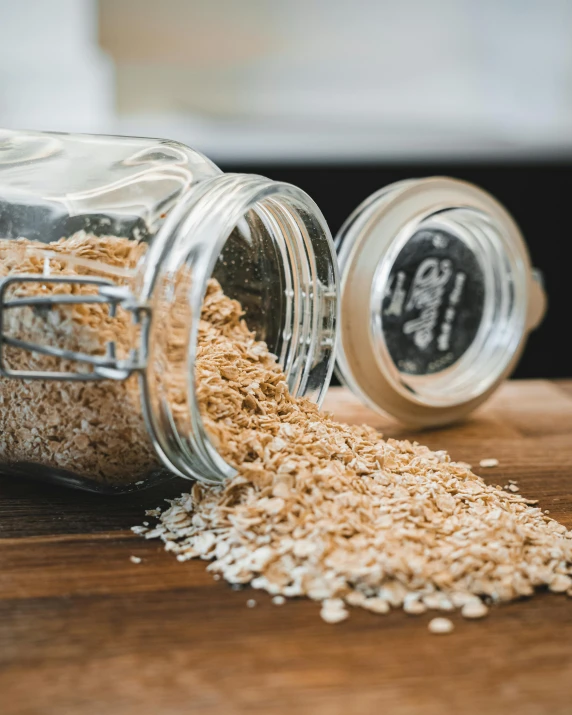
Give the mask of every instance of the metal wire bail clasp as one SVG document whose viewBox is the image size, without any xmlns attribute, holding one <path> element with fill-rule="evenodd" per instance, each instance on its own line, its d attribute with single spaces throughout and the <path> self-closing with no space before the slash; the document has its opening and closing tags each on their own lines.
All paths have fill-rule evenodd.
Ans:
<svg viewBox="0 0 572 715">
<path fill-rule="evenodd" d="M 146 352 L 144 348 L 148 327 L 150 312 L 148 307 L 137 302 L 127 286 L 118 286 L 110 280 L 94 277 L 30 275 L 13 275 L 0 280 L 0 376 L 21 379 L 63 380 L 70 381 L 89 381 L 106 379 L 123 380 L 130 376 L 133 372 L 142 370 L 146 364 Z M 8 310 L 16 308 L 29 307 L 37 311 L 48 311 L 59 305 L 77 305 L 79 304 L 100 304 L 109 306 L 109 317 L 115 317 L 118 305 L 130 312 L 135 323 L 141 324 L 140 345 L 131 349 L 127 359 L 117 359 L 115 341 L 108 341 L 105 355 L 95 355 L 63 349 L 57 346 L 47 346 L 11 337 L 5 333 L 5 317 Z M 91 370 L 84 372 L 68 372 L 21 370 L 12 370 L 5 364 L 4 346 L 11 346 L 25 351 L 39 353 L 92 366 Z M 98 293 L 94 295 L 69 295 L 30 296 L 19 298 L 6 299 L 7 291 L 12 284 L 22 285 L 26 283 L 39 283 L 83 285 L 98 285 Z"/>
</svg>

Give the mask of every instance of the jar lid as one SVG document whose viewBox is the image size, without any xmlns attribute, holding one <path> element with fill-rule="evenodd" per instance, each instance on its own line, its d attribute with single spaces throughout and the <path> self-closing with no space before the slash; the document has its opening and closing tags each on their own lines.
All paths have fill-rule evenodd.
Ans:
<svg viewBox="0 0 572 715">
<path fill-rule="evenodd" d="M 339 378 L 372 407 L 413 426 L 433 426 L 460 419 L 487 398 L 514 367 L 524 347 L 527 335 L 543 318 L 546 302 L 538 272 L 533 270 L 520 230 L 506 209 L 481 188 L 444 176 L 395 183 L 372 195 L 353 212 L 336 237 L 341 279 L 341 303 L 336 368 Z"/>
</svg>

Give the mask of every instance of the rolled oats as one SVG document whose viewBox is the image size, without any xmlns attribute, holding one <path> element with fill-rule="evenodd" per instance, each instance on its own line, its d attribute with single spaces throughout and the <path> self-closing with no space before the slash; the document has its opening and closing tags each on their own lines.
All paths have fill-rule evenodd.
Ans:
<svg viewBox="0 0 572 715">
<path fill-rule="evenodd" d="M 477 600 L 466 603 L 462 608 L 461 613 L 462 616 L 468 619 L 476 619 L 484 617 L 488 614 L 488 608 L 481 600 Z"/>
<path fill-rule="evenodd" d="M 17 465 L 31 463 L 58 471 L 65 470 L 94 481 L 115 485 L 128 484 L 160 467 L 156 454 L 149 439 L 141 411 L 138 378 L 134 375 L 123 381 L 106 380 L 91 382 L 10 379 L 0 378 L 0 462 Z M 46 282 L 13 284 L 7 292 L 7 298 L 67 294 L 92 296 L 98 291 L 95 285 L 49 283 L 49 276 L 65 277 L 94 275 L 94 266 L 99 266 L 98 277 L 115 270 L 114 281 L 121 284 L 121 276 L 136 266 L 146 249 L 146 245 L 124 238 L 97 236 L 80 232 L 72 237 L 48 244 L 22 239 L 0 241 L 0 278 L 22 274 L 41 275 L 47 273 Z M 106 305 L 81 303 L 76 305 L 58 305 L 47 311 L 30 307 L 11 308 L 4 314 L 4 330 L 13 337 L 33 343 L 60 347 L 92 355 L 104 355 L 109 339 L 116 343 L 119 357 L 126 357 L 132 344 L 133 327 L 128 313 L 120 308 L 112 319 Z M 11 369 L 45 371 L 77 371 L 78 365 L 53 356 L 4 346 L 5 361 Z"/>
<path fill-rule="evenodd" d="M 569 590 L 572 586 L 572 579 L 570 576 L 560 573 L 558 573 L 551 579 L 548 585 L 550 590 L 557 593 L 565 592 Z"/>
<path fill-rule="evenodd" d="M 180 557 L 210 559 L 209 570 L 239 587 L 246 583 L 270 593 L 277 604 L 287 597 L 306 596 L 322 603 L 321 616 L 332 624 L 348 618 L 347 605 L 378 613 L 386 613 L 393 607 L 413 613 L 459 609 L 466 618 L 480 618 L 488 613 L 486 602 L 499 603 L 532 594 L 536 588 L 547 584 L 554 592 L 571 591 L 572 534 L 520 495 L 487 484 L 464 463 L 451 461 L 449 455 L 408 441 L 386 440 L 370 427 L 339 424 L 307 400 L 292 398 L 277 360 L 247 328 L 239 304 L 226 297 L 216 281 L 209 282 L 199 332 L 196 367 L 196 389 L 204 426 L 221 455 L 238 470 L 236 476 L 219 488 L 195 483 L 190 492 L 170 502 L 170 508 L 159 516 L 160 527 L 144 536 L 162 539 Z M 449 619 L 437 618 L 429 626 L 433 633 L 449 633 L 454 627 Z M 498 460 L 483 460 L 480 466 L 495 466 Z"/>
<path fill-rule="evenodd" d="M 428 627 L 431 633 L 436 634 L 447 634 L 451 633 L 454 629 L 454 625 L 449 619 L 445 618 L 433 618 L 429 623 Z"/>
<path fill-rule="evenodd" d="M 499 465 L 499 460 L 495 458 L 485 458 L 487 459 L 483 459 L 479 462 L 479 466 L 482 468 L 491 468 L 495 467 Z"/>
<path fill-rule="evenodd" d="M 345 620 L 349 615 L 343 600 L 338 598 L 330 598 L 322 601 L 322 605 L 320 615 L 325 622 L 333 624 Z"/>
</svg>

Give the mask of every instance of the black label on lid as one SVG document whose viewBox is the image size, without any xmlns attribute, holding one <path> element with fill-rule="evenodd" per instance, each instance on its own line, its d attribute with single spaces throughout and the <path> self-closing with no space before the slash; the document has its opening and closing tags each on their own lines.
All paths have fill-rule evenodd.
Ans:
<svg viewBox="0 0 572 715">
<path fill-rule="evenodd" d="M 392 360 L 402 373 L 417 375 L 434 374 L 451 366 L 465 353 L 475 338 L 481 322 L 484 306 L 484 277 L 476 256 L 464 242 L 453 234 L 440 230 L 422 230 L 414 234 L 399 254 L 392 267 L 382 306 L 382 322 L 384 338 Z"/>
</svg>

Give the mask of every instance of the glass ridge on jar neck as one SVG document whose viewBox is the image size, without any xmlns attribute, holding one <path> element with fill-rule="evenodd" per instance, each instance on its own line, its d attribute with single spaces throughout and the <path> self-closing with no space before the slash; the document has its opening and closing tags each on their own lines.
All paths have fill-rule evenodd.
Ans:
<svg viewBox="0 0 572 715">
<path fill-rule="evenodd" d="M 151 247 L 138 283 L 137 293 L 160 316 L 168 315 L 174 299 L 173 286 L 181 276 L 188 276 L 185 291 L 189 300 L 183 301 L 186 330 L 185 364 L 171 361 L 165 345 L 168 335 L 163 320 L 151 324 L 148 339 L 149 346 L 148 369 L 143 381 L 145 417 L 156 448 L 171 470 L 183 476 L 198 476 L 204 482 L 220 482 L 234 471 L 220 456 L 205 434 L 196 400 L 194 377 L 198 326 L 207 280 L 222 275 L 225 262 L 234 261 L 234 274 L 240 270 L 240 238 L 232 234 L 243 219 L 258 227 L 258 239 L 251 232 L 249 238 L 261 262 L 261 269 L 275 267 L 277 283 L 267 275 L 257 276 L 272 292 L 265 310 L 252 312 L 253 321 L 246 317 L 249 328 L 256 331 L 257 338 L 266 339 L 268 330 L 274 335 L 269 347 L 283 367 L 291 395 L 307 397 L 320 405 L 330 381 L 333 365 L 337 311 L 337 269 L 332 242 L 323 216 L 306 194 L 293 186 L 250 175 L 228 174 L 209 180 L 171 215 Z M 177 418 L 162 388 L 165 371 L 174 375 L 182 371 L 185 375 L 187 408 L 183 420 Z M 231 286 L 222 279 L 221 283 L 226 294 L 243 304 L 248 301 L 240 293 L 245 284 Z M 153 371 L 153 364 L 161 364 L 161 373 Z M 251 274 L 253 265 L 242 266 Z"/>
</svg>

